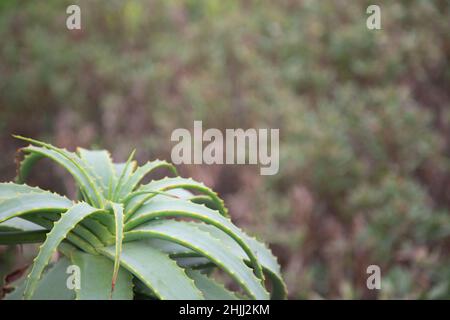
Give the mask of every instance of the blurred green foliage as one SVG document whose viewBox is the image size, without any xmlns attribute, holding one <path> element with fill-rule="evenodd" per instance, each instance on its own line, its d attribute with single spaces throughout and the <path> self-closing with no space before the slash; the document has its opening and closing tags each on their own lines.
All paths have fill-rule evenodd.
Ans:
<svg viewBox="0 0 450 320">
<path fill-rule="evenodd" d="M 450 298 L 450 164 L 450 62 L 449 2 L 444 0 L 378 1 L 382 15 L 382 30 L 372 32 L 366 28 L 366 9 L 370 1 L 342 1 L 284 0 L 278 1 L 210 0 L 166 1 L 162 0 L 4 1 L 0 1 L 0 178 L 6 181 L 14 176 L 13 156 L 18 143 L 9 137 L 11 133 L 37 137 L 69 148 L 98 146 L 115 150 L 114 156 L 123 159 L 130 150 L 139 145 L 141 159 L 170 156 L 170 134 L 176 127 L 192 128 L 193 120 L 203 120 L 204 127 L 227 128 L 269 127 L 281 129 L 281 162 L 279 175 L 262 178 L 253 167 L 183 167 L 182 172 L 204 181 L 220 191 L 238 221 L 269 242 L 280 259 L 292 298 Z M 82 31 L 69 31 L 65 28 L 66 6 L 73 3 L 81 5 Z M 371 264 L 381 265 L 383 289 L 377 292 L 366 290 L 366 267 Z M 61 180 L 56 183 L 44 180 L 48 187 L 71 190 L 69 180 L 51 167 L 43 167 Z"/>
</svg>

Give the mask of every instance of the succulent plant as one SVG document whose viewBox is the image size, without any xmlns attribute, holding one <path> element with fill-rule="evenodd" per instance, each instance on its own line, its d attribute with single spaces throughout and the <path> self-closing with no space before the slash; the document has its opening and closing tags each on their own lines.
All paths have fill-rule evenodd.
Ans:
<svg viewBox="0 0 450 320">
<path fill-rule="evenodd" d="M 179 177 L 174 166 L 165 161 L 155 160 L 140 166 L 133 159 L 134 151 L 125 163 L 114 163 L 108 151 L 79 149 L 74 153 L 37 140 L 15 136 L 31 144 L 19 150 L 25 154 L 19 165 L 16 182 L 0 183 L 0 244 L 42 243 L 26 277 L 18 281 L 14 291 L 5 296 L 11 299 L 131 299 L 135 298 L 166 299 L 282 299 L 286 297 L 286 287 L 281 276 L 277 260 L 266 246 L 246 234 L 232 223 L 223 202 L 214 191 L 203 184 L 190 179 Z M 71 200 L 62 195 L 23 184 L 35 164 L 42 158 L 49 158 L 67 170 L 76 181 L 79 199 Z M 240 288 L 232 291 L 210 274 L 214 268 L 219 268 Z M 153 171 L 165 168 L 171 172 L 171 176 L 143 184 L 142 179 Z M 68 272 L 70 266 L 76 266 L 79 273 L 79 283 L 73 287 L 68 286 Z M 55 262 L 51 262 L 57 251 L 61 257 Z"/>
</svg>

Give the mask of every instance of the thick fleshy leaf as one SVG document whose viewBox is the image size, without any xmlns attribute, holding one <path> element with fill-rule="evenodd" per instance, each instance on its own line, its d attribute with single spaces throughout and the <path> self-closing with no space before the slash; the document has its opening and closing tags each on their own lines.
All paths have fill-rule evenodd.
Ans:
<svg viewBox="0 0 450 320">
<path fill-rule="evenodd" d="M 99 238 L 87 228 L 82 225 L 84 224 L 78 224 L 73 228 L 73 232 L 72 233 L 77 235 L 92 246 L 93 248 L 103 246 L 103 244 Z M 60 214 L 54 213 L 46 213 L 43 217 L 43 218 L 53 222 L 53 223 L 59 220 L 61 216 Z M 25 218 L 30 219 L 30 215 Z M 85 219 L 84 223 L 87 219 Z"/>
<path fill-rule="evenodd" d="M 148 162 L 144 165 L 137 168 L 129 177 L 126 182 L 124 182 L 121 188 L 121 193 L 119 198 L 122 199 L 125 197 L 136 188 L 143 178 L 147 175 L 160 168 L 164 168 L 169 169 L 172 174 L 176 175 L 177 173 L 176 168 L 171 164 L 165 161 L 159 160 Z"/>
<path fill-rule="evenodd" d="M 174 258 L 177 262 L 177 264 L 183 268 L 196 269 L 205 269 L 211 267 L 215 267 L 215 264 L 208 259 L 201 256 L 197 257 L 178 257 Z M 193 251 L 197 256 L 198 254 Z"/>
<path fill-rule="evenodd" d="M 2 200 L 14 197 L 20 195 L 18 194 L 31 193 L 42 193 L 49 192 L 36 187 L 31 187 L 27 185 L 9 182 L 7 183 L 0 183 L 0 200 Z"/>
<path fill-rule="evenodd" d="M 14 231 L 0 232 L 0 245 L 10 245 L 30 243 L 39 243 L 44 241 L 46 236 L 47 230 L 35 230 L 33 231 Z"/>
<path fill-rule="evenodd" d="M 25 154 L 24 158 L 19 164 L 17 168 L 17 175 L 15 181 L 20 184 L 25 182 L 29 175 L 35 164 L 44 157 L 42 154 L 34 153 L 28 153 L 30 154 Z"/>
<path fill-rule="evenodd" d="M 186 272 L 194 281 L 196 285 L 200 290 L 203 294 L 206 300 L 238 300 L 239 298 L 232 292 L 228 290 L 221 284 L 199 271 L 195 270 L 187 270 Z"/>
<path fill-rule="evenodd" d="M 41 280 L 38 284 L 35 293 L 32 298 L 35 300 L 72 300 L 75 298 L 75 294 L 74 290 L 69 289 L 67 285 L 67 279 L 69 275 L 66 273 L 69 266 L 71 264 L 69 260 L 64 257 L 62 257 L 43 275 Z M 20 280 L 20 282 L 15 290 L 6 296 L 5 300 L 22 300 L 25 288 L 25 278 Z"/>
<path fill-rule="evenodd" d="M 83 195 L 87 198 L 86 200 L 96 206 L 101 207 L 103 206 L 103 197 L 100 192 L 100 188 L 94 183 L 93 178 L 89 173 L 90 171 L 86 164 L 75 154 L 66 150 L 57 148 L 50 145 L 26 138 L 21 138 L 35 144 L 42 145 L 40 146 L 30 146 L 20 149 L 26 153 L 37 153 L 54 161 L 66 169 L 74 178 L 80 187 Z"/>
<path fill-rule="evenodd" d="M 41 213 L 43 214 L 51 212 L 61 213 L 65 211 L 73 205 L 72 201 L 71 201 L 66 198 L 59 195 L 46 192 L 41 193 L 27 193 L 19 194 L 14 197 L 6 199 L 0 202 L 0 223 L 16 217 L 31 213 Z"/>
<path fill-rule="evenodd" d="M 117 276 L 119 271 L 120 265 L 120 257 L 122 250 L 122 245 L 124 234 L 124 225 L 123 206 L 122 204 L 112 203 L 112 209 L 114 214 L 115 220 L 115 247 L 114 266 L 114 270 L 112 278 L 112 283 L 111 290 L 114 290 Z"/>
<path fill-rule="evenodd" d="M 252 249 L 256 254 L 263 268 L 264 272 L 269 278 L 272 284 L 271 299 L 286 299 L 287 295 L 287 289 L 282 277 L 279 264 L 277 260 L 270 250 L 264 244 L 249 236 L 243 233 Z M 151 239 L 151 244 L 164 252 L 175 258 L 180 266 L 195 269 L 200 269 L 209 267 L 209 261 L 202 257 L 194 251 L 188 248 L 172 242 L 158 239 Z M 227 246 L 236 254 L 244 259 L 249 264 L 248 256 L 236 242 L 225 233 L 213 226 L 202 223 L 195 223 L 199 228 L 208 232 Z"/>
<path fill-rule="evenodd" d="M 47 230 L 52 229 L 55 221 L 51 215 L 53 214 L 46 214 L 45 216 L 41 216 L 31 215 L 24 216 L 24 220 L 25 219 L 38 225 L 42 227 Z M 92 254 L 96 254 L 95 249 L 85 240 L 83 238 L 72 232 L 70 232 L 66 237 L 69 242 L 81 249 Z"/>
<path fill-rule="evenodd" d="M 277 260 L 270 250 L 264 244 L 249 236 L 243 233 L 246 241 L 251 247 L 252 251 L 256 253 L 258 260 L 261 264 L 265 272 L 269 277 L 272 283 L 272 299 L 285 299 L 287 296 L 287 289 L 282 277 L 279 264 Z M 232 249 L 234 253 L 246 259 L 247 255 L 238 244 L 225 233 L 209 225 L 203 224 L 199 224 L 199 228 L 208 232 Z"/>
<path fill-rule="evenodd" d="M 222 215 L 228 216 L 228 212 L 224 205 L 223 200 L 218 197 L 217 193 L 212 190 L 203 184 L 192 179 L 188 179 L 179 177 L 169 178 L 167 177 L 163 179 L 154 181 L 142 186 L 134 192 L 135 196 L 130 198 L 126 206 L 126 216 L 131 216 L 135 212 L 149 199 L 155 195 L 153 194 L 146 194 L 146 191 L 164 191 L 174 189 L 187 189 L 202 192 L 210 197 Z"/>
<path fill-rule="evenodd" d="M 110 153 L 106 150 L 87 150 L 82 148 L 78 148 L 77 151 L 81 158 L 87 165 L 91 170 L 91 171 L 97 178 L 101 187 L 102 191 L 104 197 L 107 198 L 109 189 L 114 185 L 117 179 L 116 173 L 112 159 Z"/>
<path fill-rule="evenodd" d="M 29 231 L 42 230 L 44 229 L 40 226 L 36 224 L 23 219 L 19 217 L 17 217 L 8 220 L 0 224 L 0 230 L 1 232 L 10 231 Z"/>
<path fill-rule="evenodd" d="M 115 201 L 119 200 L 119 197 L 121 193 L 121 190 L 125 182 L 129 179 L 136 168 L 137 166 L 137 162 L 133 160 L 135 152 L 135 150 L 133 150 L 125 164 L 115 164 L 116 174 L 118 178 L 116 183 L 113 186 L 113 190 L 112 194 L 109 198 L 113 201 Z"/>
<path fill-rule="evenodd" d="M 44 269 L 48 263 L 52 255 L 56 250 L 61 241 L 65 239 L 68 233 L 81 221 L 86 217 L 100 211 L 100 210 L 85 203 L 77 203 L 61 216 L 61 219 L 54 223 L 52 230 L 48 233 L 46 241 L 41 245 L 38 256 L 35 258 L 32 269 L 28 277 L 24 294 L 25 299 L 30 299 L 33 295 L 40 277 Z"/>
<path fill-rule="evenodd" d="M 196 204 L 188 201 L 176 199 L 169 200 L 157 200 L 151 201 L 140 208 L 125 225 L 125 230 L 131 230 L 137 226 L 153 219 L 164 217 L 185 217 L 202 221 L 212 225 L 220 229 L 225 232 L 239 244 L 247 254 L 256 273 L 259 278 L 263 279 L 262 269 L 254 253 L 244 239 L 245 239 L 241 230 L 234 225 L 229 219 L 221 215 L 216 211 L 210 209 L 203 205 Z"/>
<path fill-rule="evenodd" d="M 121 268 L 118 272 L 115 288 L 111 296 L 112 279 L 114 271 L 114 266 L 112 261 L 104 256 L 87 254 L 80 251 L 72 251 L 70 254 L 70 258 L 73 264 L 80 268 L 80 288 L 75 290 L 76 292 L 76 299 L 83 300 L 106 300 L 110 299 L 117 300 L 131 300 L 133 297 L 132 274 L 123 268 Z"/>
<path fill-rule="evenodd" d="M 184 299 L 194 300 L 203 299 L 203 295 L 195 286 L 193 280 L 188 277 L 183 269 L 178 266 L 167 254 L 163 253 L 145 242 L 139 241 L 132 241 L 134 242 L 124 243 L 121 258 L 121 265 L 138 278 L 148 287 L 157 298 L 173 300 Z M 99 250 L 110 259 L 114 259 L 115 253 L 115 247 L 111 246 Z"/>
<path fill-rule="evenodd" d="M 181 221 L 169 220 L 163 220 L 159 221 L 151 222 L 125 233 L 125 240 L 136 240 L 146 238 L 157 238 L 174 242 L 191 249 L 211 260 L 215 264 L 226 272 L 246 291 L 248 295 L 255 299 L 268 299 L 268 294 L 263 285 L 261 280 L 255 276 L 252 269 L 247 266 L 242 258 L 234 254 L 217 239 L 212 236 L 208 233 L 198 228 L 196 224 Z"/>
</svg>

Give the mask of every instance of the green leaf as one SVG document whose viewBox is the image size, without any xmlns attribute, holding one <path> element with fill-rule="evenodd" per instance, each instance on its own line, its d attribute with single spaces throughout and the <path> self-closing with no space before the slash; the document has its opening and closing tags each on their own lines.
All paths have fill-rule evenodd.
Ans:
<svg viewBox="0 0 450 320">
<path fill-rule="evenodd" d="M 16 217 L 31 213 L 40 213 L 44 215 L 45 213 L 54 212 L 59 213 L 65 211 L 74 204 L 66 198 L 59 195 L 46 192 L 42 193 L 27 193 L 19 194 L 13 197 L 0 202 L 0 223 Z"/>
<path fill-rule="evenodd" d="M 221 284 L 199 271 L 195 270 L 187 270 L 186 272 L 194 281 L 196 285 L 200 290 L 203 294 L 206 300 L 239 300 L 239 298 L 232 292 L 228 290 Z"/>
<path fill-rule="evenodd" d="M 115 286 L 118 273 L 120 266 L 120 257 L 122 250 L 122 245 L 124 234 L 124 229 L 123 204 L 111 203 L 113 211 L 115 218 L 116 227 L 115 228 L 115 249 L 114 266 L 114 270 L 112 278 L 112 282 L 111 291 L 114 291 Z"/>
<path fill-rule="evenodd" d="M 174 242 L 193 250 L 209 259 L 226 272 L 254 299 L 268 299 L 268 294 L 263 285 L 261 280 L 255 276 L 252 269 L 247 266 L 242 258 L 235 255 L 217 239 L 212 236 L 208 233 L 198 228 L 195 224 L 181 221 L 167 220 L 161 220 L 146 224 L 130 231 L 126 232 L 125 237 L 126 241 L 147 238 L 157 238 Z"/>
<path fill-rule="evenodd" d="M 96 206 L 103 207 L 103 198 L 100 193 L 99 188 L 93 181 L 93 177 L 90 176 L 89 170 L 84 162 L 73 153 L 66 150 L 60 149 L 47 144 L 41 143 L 31 139 L 23 138 L 34 143 L 42 145 L 42 147 L 30 146 L 21 149 L 22 151 L 28 153 L 37 153 L 54 161 L 66 169 L 74 178 L 80 187 L 81 191 L 87 198 L 86 200 Z"/>
<path fill-rule="evenodd" d="M 89 252 L 93 254 L 97 254 L 94 248 L 86 241 L 82 238 L 72 232 L 67 235 L 67 240 L 79 248 L 87 252 Z M 54 222 L 54 220 L 50 217 L 46 215 L 44 216 L 28 215 L 30 216 L 25 216 L 24 219 L 28 219 L 27 220 L 36 224 L 48 230 L 52 229 Z"/>
<path fill-rule="evenodd" d="M 174 258 L 177 262 L 178 265 L 183 268 L 198 269 L 203 269 L 217 266 L 208 259 L 201 256 L 197 257 L 175 257 L 171 256 L 171 258 Z M 196 254 L 198 253 L 193 252 Z"/>
<path fill-rule="evenodd" d="M 19 183 L 25 183 L 26 180 L 35 164 L 41 159 L 44 158 L 42 154 L 35 153 L 31 153 L 29 154 L 25 154 L 24 158 L 19 164 L 17 170 L 16 182 Z"/>
<path fill-rule="evenodd" d="M 110 153 L 106 150 L 87 150 L 82 148 L 78 148 L 77 151 L 81 158 L 91 170 L 92 173 L 96 176 L 99 181 L 98 185 L 100 185 L 104 196 L 106 198 L 108 197 L 108 193 L 110 186 L 115 184 L 117 179 L 116 173 Z"/>
<path fill-rule="evenodd" d="M 170 170 L 172 174 L 177 174 L 176 168 L 171 164 L 165 161 L 159 160 L 148 162 L 144 165 L 139 167 L 131 174 L 127 180 L 123 185 L 121 189 L 121 193 L 119 198 L 122 199 L 136 188 L 143 178 L 155 170 L 161 168 L 166 168 Z"/>
<path fill-rule="evenodd" d="M 16 231 L 0 232 L 0 245 L 11 245 L 29 243 L 39 243 L 44 241 L 46 236 L 47 230 L 35 230 L 33 231 Z"/>
<path fill-rule="evenodd" d="M 61 216 L 61 219 L 54 223 L 52 230 L 48 233 L 47 238 L 40 248 L 39 255 L 35 258 L 32 269 L 28 277 L 24 294 L 25 299 L 30 299 L 33 295 L 40 277 L 45 267 L 60 243 L 75 226 L 86 217 L 95 213 L 99 212 L 99 209 L 91 207 L 91 206 L 85 203 L 78 203 L 69 209 L 65 214 Z"/>
<path fill-rule="evenodd" d="M 256 254 L 259 261 L 263 268 L 264 272 L 268 277 L 272 284 L 271 299 L 287 299 L 287 289 L 282 277 L 279 265 L 276 258 L 268 248 L 264 244 L 249 236 L 244 233 L 243 234 L 247 242 Z M 175 258 L 180 266 L 198 269 L 208 267 L 208 261 L 200 255 L 188 248 L 172 242 L 158 239 L 152 239 L 151 242 L 153 246 Z M 196 223 L 199 229 L 206 231 L 219 240 L 233 251 L 233 253 L 245 259 L 246 263 L 250 264 L 247 254 L 243 250 L 230 236 L 213 226 L 202 223 Z"/>
<path fill-rule="evenodd" d="M 33 296 L 33 300 L 72 300 L 75 296 L 75 292 L 67 288 L 67 279 L 69 275 L 65 272 L 70 264 L 69 260 L 64 257 L 62 257 L 43 275 L 41 280 L 37 286 L 35 293 Z M 5 297 L 5 300 L 22 300 L 25 287 L 25 278 L 21 279 L 20 283 L 16 289 Z"/>
<path fill-rule="evenodd" d="M 102 256 L 87 254 L 77 250 L 70 251 L 70 258 L 73 264 L 80 268 L 80 288 L 76 292 L 76 299 L 83 300 L 105 300 L 109 299 L 118 300 L 133 300 L 132 274 L 121 267 L 118 273 L 115 288 L 111 296 L 112 279 L 114 271 L 114 266 L 110 259 Z"/>
<path fill-rule="evenodd" d="M 134 158 L 135 150 L 133 150 L 130 155 L 127 161 L 124 165 L 120 164 L 115 164 L 116 172 L 117 176 L 119 177 L 116 184 L 113 187 L 113 191 L 111 199 L 114 201 L 118 200 L 119 197 L 121 193 L 121 189 L 123 185 L 124 182 L 127 181 L 132 174 L 137 165 L 136 161 L 131 160 Z"/>
<path fill-rule="evenodd" d="M 188 179 L 179 177 L 169 178 L 167 177 L 163 179 L 154 181 L 142 186 L 133 194 L 135 194 L 126 205 L 126 216 L 130 216 L 135 212 L 150 198 L 155 195 L 149 195 L 145 194 L 145 191 L 164 191 L 172 189 L 187 189 L 201 192 L 209 196 L 222 215 L 228 216 L 228 212 L 224 205 L 223 200 L 218 197 L 217 193 L 212 190 L 203 184 L 192 179 Z"/>
<path fill-rule="evenodd" d="M 89 217 L 82 221 L 82 225 L 92 232 L 93 233 L 101 240 L 104 245 L 108 245 L 109 244 L 114 243 L 115 239 L 114 233 L 109 231 L 108 227 L 103 224 L 101 220 L 99 220 L 99 215 L 97 215 L 97 216 L 93 218 Z M 104 215 L 104 219 L 108 220 L 109 224 L 113 225 L 113 219 L 109 216 L 111 215 Z M 113 230 L 116 228 L 112 228 Z"/>
<path fill-rule="evenodd" d="M 263 279 L 262 269 L 257 259 L 255 254 L 244 240 L 244 236 L 241 230 L 234 225 L 229 219 L 221 215 L 216 211 L 210 209 L 203 205 L 196 204 L 188 201 L 176 199 L 169 200 L 154 200 L 142 206 L 130 219 L 125 225 L 125 230 L 127 231 L 132 229 L 137 226 L 153 219 L 164 217 L 185 217 L 199 220 L 210 224 L 220 229 L 226 233 L 236 241 L 241 246 L 248 256 L 255 271 L 255 272 L 260 279 Z"/>
<path fill-rule="evenodd" d="M 131 242 L 124 243 L 121 258 L 121 265 L 138 278 L 150 289 L 157 298 L 162 299 L 171 299 L 175 300 L 182 299 L 187 299 L 194 300 L 203 299 L 201 292 L 195 287 L 194 283 L 185 273 L 168 255 L 161 252 L 145 242 Z M 105 247 L 99 251 L 111 259 L 114 259 L 115 253 L 115 246 Z"/>
<path fill-rule="evenodd" d="M 0 224 L 0 230 L 1 232 L 10 231 L 30 231 L 40 230 L 44 229 L 40 226 L 36 224 L 23 219 L 19 217 L 17 217 L 8 220 Z"/>
<path fill-rule="evenodd" d="M 31 187 L 27 185 L 9 182 L 7 183 L 0 183 L 0 198 L 1 200 L 10 198 L 20 195 L 18 194 L 31 193 L 40 193 L 49 192 L 36 187 Z"/>
<path fill-rule="evenodd" d="M 246 241 L 250 246 L 253 252 L 255 252 L 257 257 L 263 268 L 265 273 L 269 276 L 272 284 L 272 299 L 286 299 L 287 295 L 287 289 L 282 277 L 279 264 L 277 260 L 270 250 L 262 243 L 244 233 L 242 234 Z M 205 224 L 199 224 L 199 228 L 208 232 L 232 249 L 235 254 L 237 254 L 243 258 L 247 259 L 247 255 L 238 244 L 225 233 L 212 226 Z"/>
<path fill-rule="evenodd" d="M 97 234 L 92 233 L 89 229 L 85 228 L 82 224 L 78 224 L 73 230 L 73 233 L 77 234 L 79 236 L 84 240 L 95 248 L 96 247 L 103 246 L 103 244 L 96 235 Z M 44 218 L 50 221 L 55 222 L 59 220 L 60 218 L 60 214 L 54 213 L 47 213 Z M 25 218 L 29 219 L 29 216 Z M 83 222 L 84 223 L 87 219 Z"/>
</svg>

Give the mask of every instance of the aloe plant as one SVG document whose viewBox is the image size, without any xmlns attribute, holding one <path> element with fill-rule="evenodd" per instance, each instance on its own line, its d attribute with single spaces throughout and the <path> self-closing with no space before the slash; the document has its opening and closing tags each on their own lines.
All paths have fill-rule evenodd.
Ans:
<svg viewBox="0 0 450 320">
<path fill-rule="evenodd" d="M 125 163 L 114 163 L 106 150 L 88 150 L 79 148 L 74 153 L 37 140 L 15 136 L 31 144 L 19 150 L 25 154 L 19 165 L 15 183 L 0 183 L 0 244 L 42 243 L 26 277 L 17 282 L 14 291 L 5 297 L 11 299 L 131 299 L 135 298 L 168 299 L 280 299 L 286 298 L 286 287 L 281 276 L 279 263 L 266 246 L 246 234 L 232 223 L 224 203 L 215 192 L 203 184 L 190 179 L 179 177 L 175 167 L 166 161 L 154 160 L 139 167 L 133 159 L 134 151 Z M 49 158 L 67 170 L 74 177 L 80 197 L 73 201 L 62 195 L 24 184 L 27 177 L 35 164 L 42 158 Z M 210 275 L 213 268 L 219 268 L 231 278 L 240 289 L 232 292 Z M 166 169 L 171 173 L 169 177 L 143 184 L 142 179 L 157 169 Z M 73 288 L 67 285 L 67 270 L 70 265 L 79 267 L 79 284 Z M 51 260 L 57 250 L 61 258 L 52 264 Z"/>
</svg>

